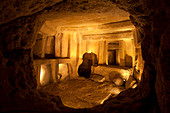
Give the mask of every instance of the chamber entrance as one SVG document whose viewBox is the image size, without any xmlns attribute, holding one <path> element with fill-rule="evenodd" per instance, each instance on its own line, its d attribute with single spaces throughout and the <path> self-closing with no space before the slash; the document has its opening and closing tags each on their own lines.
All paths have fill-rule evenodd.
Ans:
<svg viewBox="0 0 170 113">
<path fill-rule="evenodd" d="M 116 50 L 109 50 L 108 53 L 108 64 L 111 65 L 116 65 Z"/>
<path fill-rule="evenodd" d="M 60 96 L 63 103 L 66 106 L 74 108 L 89 108 L 101 104 L 106 100 L 115 96 L 121 92 L 129 88 L 135 88 L 137 84 L 141 79 L 141 75 L 143 71 L 143 62 L 140 49 L 141 49 L 140 43 L 138 40 L 138 32 L 132 24 L 129 18 L 129 14 L 123 11 L 118 8 L 114 7 L 114 12 L 104 12 L 99 14 L 93 13 L 82 13 L 78 14 L 62 15 L 62 18 L 56 17 L 56 19 L 49 20 L 45 22 L 40 30 L 37 35 L 37 39 L 33 49 L 34 57 L 34 66 L 37 74 L 37 78 L 38 88 L 53 95 Z M 85 54 L 95 54 L 95 58 L 97 62 L 94 63 L 91 59 L 84 61 L 82 56 Z M 88 74 L 88 76 L 79 76 L 78 72 L 80 64 L 84 64 L 82 69 L 85 74 Z M 44 76 L 41 75 L 45 72 Z"/>
</svg>

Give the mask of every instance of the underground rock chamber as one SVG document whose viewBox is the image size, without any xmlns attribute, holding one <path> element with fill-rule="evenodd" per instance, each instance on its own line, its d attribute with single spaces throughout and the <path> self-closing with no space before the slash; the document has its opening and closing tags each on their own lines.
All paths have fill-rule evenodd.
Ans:
<svg viewBox="0 0 170 113">
<path fill-rule="evenodd" d="M 45 21 L 40 30 L 37 34 L 37 38 L 33 50 L 34 64 L 34 68 L 36 71 L 37 84 L 37 88 L 43 91 L 61 97 L 62 102 L 65 106 L 78 109 L 79 108 L 91 108 L 98 105 L 103 104 L 105 100 L 115 97 L 121 92 L 127 89 L 131 88 L 135 88 L 140 81 L 143 70 L 144 64 L 141 53 L 141 43 L 139 38 L 138 40 L 138 32 L 135 28 L 131 22 L 129 18 L 129 14 L 122 10 L 118 8 L 114 7 L 114 13 L 108 12 L 101 14 L 81 14 L 70 17 L 71 16 L 66 16 L 61 19 L 57 18 L 49 21 Z"/>
<path fill-rule="evenodd" d="M 168 91 L 169 87 L 167 73 L 167 64 L 166 59 L 168 59 L 168 42 L 167 38 L 169 35 L 168 29 L 169 23 L 168 19 L 169 12 L 167 7 L 169 3 L 164 1 L 154 0 L 157 2 L 152 2 L 141 0 L 135 2 L 119 0 L 113 1 L 76 1 L 69 0 L 65 1 L 49 1 L 35 3 L 30 1 L 23 1 L 21 5 L 12 4 L 16 1 L 11 1 L 10 6 L 7 5 L 9 1 L 0 1 L 7 7 L 1 7 L 4 11 L 2 14 L 0 30 L 0 41 L 1 75 L 0 87 L 1 91 L 0 95 L 1 99 L 0 112 L 21 112 L 23 111 L 46 112 L 119 112 L 159 112 L 159 107 L 162 112 L 168 113 Z M 108 97 L 103 104 L 89 109 L 72 109 L 65 107 L 57 96 L 60 92 L 61 97 L 66 97 L 56 88 L 67 89 L 71 89 L 65 84 L 76 83 L 73 87 L 79 91 L 84 88 L 88 91 L 83 85 L 77 86 L 80 82 L 85 84 L 88 83 L 93 84 L 97 90 L 105 88 L 109 94 L 104 97 Z M 79 77 L 77 71 L 79 66 L 83 61 L 82 57 L 84 53 L 95 53 L 99 64 L 90 66 L 91 72 L 90 78 L 87 79 Z M 114 86 L 119 87 L 123 87 L 124 91 L 114 98 L 115 95 L 110 93 Z M 131 21 L 129 21 L 129 16 L 113 8 L 114 4 L 130 13 L 130 17 Z M 145 62 L 144 70 L 143 68 L 141 53 Z M 113 40 L 109 37 L 115 37 L 119 40 Z M 86 97 L 93 94 L 87 93 Z M 91 21 L 89 17 L 95 18 Z M 118 15 L 114 14 L 116 10 Z M 137 87 L 133 89 L 138 82 Z M 102 103 L 103 97 L 99 103 Z M 132 22 L 136 28 L 130 23 Z M 130 26 L 127 28 L 124 26 Z M 134 39 L 132 42 L 132 36 Z M 71 91 L 65 93 L 71 93 Z M 54 93 L 58 93 L 56 96 Z M 91 103 L 94 105 L 97 103 Z M 143 73 L 141 78 L 142 71 Z"/>
</svg>

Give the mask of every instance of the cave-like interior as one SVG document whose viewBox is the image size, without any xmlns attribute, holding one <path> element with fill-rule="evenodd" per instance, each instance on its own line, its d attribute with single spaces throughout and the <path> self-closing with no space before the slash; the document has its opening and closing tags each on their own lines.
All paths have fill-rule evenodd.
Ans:
<svg viewBox="0 0 170 113">
<path fill-rule="evenodd" d="M 148 1 L 142 0 L 87 0 L 49 0 L 43 1 L 35 0 L 11 1 L 1 1 L 0 12 L 0 69 L 1 73 L 0 88 L 0 112 L 16 113 L 21 112 L 51 113 L 56 112 L 76 112 L 135 113 L 169 113 L 169 79 L 168 61 L 169 53 L 169 34 L 170 24 L 169 20 L 170 16 L 170 2 L 161 0 Z"/>
</svg>

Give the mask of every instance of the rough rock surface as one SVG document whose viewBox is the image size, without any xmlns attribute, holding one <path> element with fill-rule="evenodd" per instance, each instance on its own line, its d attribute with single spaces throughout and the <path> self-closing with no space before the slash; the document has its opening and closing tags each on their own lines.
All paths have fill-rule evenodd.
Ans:
<svg viewBox="0 0 170 113">
<path fill-rule="evenodd" d="M 114 83 L 118 86 L 122 86 L 124 83 L 124 81 L 120 73 L 116 72 L 114 73 L 116 74 L 111 74 L 109 75 L 110 81 Z"/>
<path fill-rule="evenodd" d="M 0 9 L 0 24 L 3 24 L 15 19 L 23 16 L 27 16 L 35 13 L 42 10 L 47 7 L 53 6 L 53 5 L 62 1 L 64 0 L 53 0 L 55 1 L 51 0 L 23 0 L 22 1 L 16 0 L 1 0 L 0 3 L 1 4 Z"/>
<path fill-rule="evenodd" d="M 122 67 L 110 65 L 99 65 L 97 66 L 93 66 L 92 70 L 94 74 L 98 74 L 104 76 L 105 77 L 107 81 L 109 81 L 113 79 L 115 75 L 118 75 L 116 74 L 120 75 L 121 78 L 123 78 L 123 80 L 128 80 L 129 76 L 132 74 L 131 69 L 132 68 L 126 67 Z"/>
<path fill-rule="evenodd" d="M 51 0 L 41 1 L 40 5 L 36 5 L 37 0 L 23 1 L 18 2 L 9 0 L 0 1 L 1 5 L 0 9 L 1 9 L 0 15 L 1 19 L 0 28 L 0 69 L 1 73 L 0 88 L 1 91 L 0 96 L 0 112 L 50 112 L 54 111 L 59 112 L 112 112 L 116 113 L 139 112 L 143 113 L 156 112 L 168 113 L 170 112 L 169 105 L 169 97 L 170 75 L 168 63 L 170 56 L 169 52 L 170 46 L 169 40 L 170 34 L 169 35 L 170 23 L 169 19 L 170 17 L 170 1 L 168 0 L 112 0 L 119 7 L 130 13 L 131 20 L 141 34 L 142 44 L 142 52 L 145 65 L 142 81 L 136 89 L 130 89 L 124 92 L 120 93 L 120 95 L 115 98 L 107 100 L 104 104 L 91 109 L 75 110 L 64 107 L 61 102 L 60 99 L 49 95 L 38 92 L 35 89 L 36 84 L 34 75 L 32 69 L 32 54 L 30 50 L 35 42 L 37 32 L 45 20 L 48 19 L 57 12 L 62 10 L 59 4 L 53 5 L 58 2 L 56 0 L 49 2 Z M 62 2 L 62 7 L 66 7 L 70 12 L 76 12 L 76 8 L 86 12 L 90 9 L 95 12 L 105 12 L 103 6 L 107 7 L 106 4 L 110 3 L 110 0 L 105 0 L 99 5 L 97 0 L 92 1 L 93 5 L 89 3 L 91 0 L 86 0 L 75 1 L 70 0 Z M 85 6 L 81 7 L 82 4 L 86 4 Z M 67 7 L 67 3 L 69 4 L 70 7 Z M 30 5 L 33 8 L 29 9 Z M 27 9 L 23 6 L 29 7 Z M 93 6 L 97 3 L 96 7 Z M 92 6 L 94 7 L 87 7 Z"/>
<path fill-rule="evenodd" d="M 124 91 L 124 87 L 118 87 L 113 84 L 114 83 L 108 82 L 96 82 L 89 79 L 83 78 L 81 77 L 79 78 L 67 80 L 59 83 L 53 83 L 45 86 L 40 89 L 41 91 L 46 92 L 53 95 L 58 95 L 61 99 L 63 104 L 68 107 L 75 108 L 91 108 L 98 105 L 102 104 L 103 101 L 104 103 L 105 98 L 109 98 L 112 94 L 114 96 L 121 92 L 123 89 Z M 117 92 L 113 92 L 114 89 L 117 89 Z"/>
</svg>

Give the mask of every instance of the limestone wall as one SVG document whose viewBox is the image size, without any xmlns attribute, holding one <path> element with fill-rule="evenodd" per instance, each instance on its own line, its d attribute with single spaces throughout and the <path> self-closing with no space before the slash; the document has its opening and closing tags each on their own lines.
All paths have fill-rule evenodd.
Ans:
<svg viewBox="0 0 170 113">
<path fill-rule="evenodd" d="M 69 0 L 56 4 L 58 1 L 49 2 L 49 0 L 35 3 L 37 1 L 27 1 L 17 2 L 18 1 L 0 0 L 1 6 L 0 41 L 0 69 L 1 73 L 0 88 L 1 92 L 0 95 L 1 99 L 0 105 L 1 107 L 0 112 L 24 112 L 22 111 L 31 112 L 69 112 L 120 112 L 124 113 L 129 112 L 156 112 L 169 113 L 169 63 L 169 40 L 170 12 L 169 8 L 170 4 L 169 0 L 135 0 L 112 0 L 114 1 L 106 0 L 90 0 L 86 1 L 78 0 Z M 63 106 L 59 98 L 36 90 L 36 79 L 33 67 L 33 57 L 32 50 L 38 32 L 45 21 L 56 18 L 61 18 L 67 15 L 71 16 L 82 13 L 85 15 L 94 13 L 93 17 L 97 14 L 101 15 L 108 11 L 114 12 L 115 10 L 111 8 L 115 4 L 120 8 L 128 12 L 129 12 L 131 20 L 139 32 L 141 40 L 142 55 L 145 62 L 143 75 L 139 87 L 122 92 L 118 97 L 110 99 L 104 102 L 104 104 L 91 109 L 74 110 Z M 71 47 L 74 50 L 78 47 Z M 113 14 L 110 13 L 106 16 Z M 77 63 L 76 59 L 73 60 Z"/>
<path fill-rule="evenodd" d="M 84 39 L 84 35 L 82 33 L 78 32 L 73 32 L 63 31 L 61 32 L 57 31 L 58 33 L 54 36 L 49 36 L 44 33 L 39 34 L 38 33 L 36 42 L 34 46 L 33 52 L 35 57 L 44 58 L 68 59 L 71 61 L 62 63 L 69 63 L 73 71 L 70 73 L 73 73 L 69 76 L 73 78 L 78 76 L 77 70 L 79 65 L 82 63 L 82 57 L 84 53 L 88 52 L 88 53 L 92 52 L 96 54 L 99 64 L 101 64 L 112 65 L 108 63 L 111 61 L 113 60 L 111 59 L 115 60 L 115 64 L 112 64 L 113 65 L 125 66 L 130 67 L 134 67 L 135 65 L 135 47 L 134 43 L 135 43 L 133 38 L 131 39 L 121 40 L 117 39 L 117 40 L 113 37 L 109 39 L 104 38 L 101 40 L 88 39 Z M 113 54 L 114 49 L 116 51 L 113 56 Z M 118 45 L 113 45 L 114 43 Z M 121 36 L 121 33 L 118 34 Z M 122 35 L 124 36 L 123 32 Z"/>
</svg>

